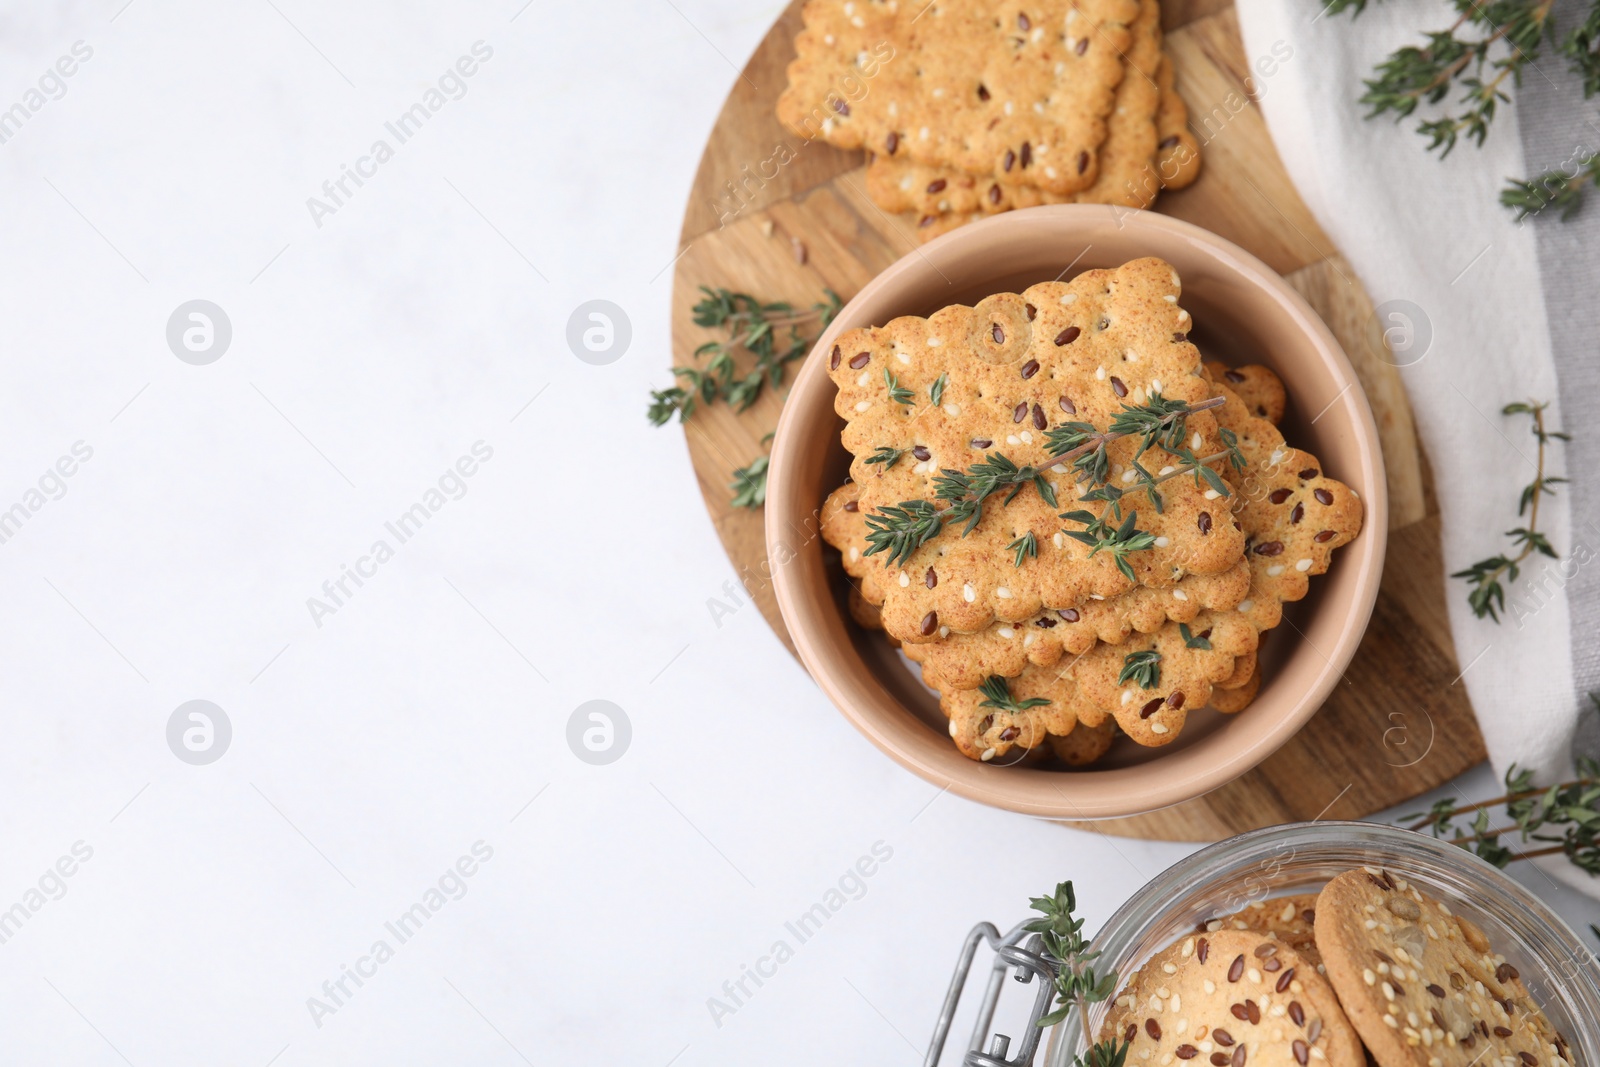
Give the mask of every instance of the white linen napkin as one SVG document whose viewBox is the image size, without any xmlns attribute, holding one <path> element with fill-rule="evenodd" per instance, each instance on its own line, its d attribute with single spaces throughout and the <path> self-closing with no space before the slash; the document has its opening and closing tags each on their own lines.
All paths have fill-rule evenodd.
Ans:
<svg viewBox="0 0 1600 1067">
<path fill-rule="evenodd" d="M 1543 504 L 1539 521 L 1563 559 L 1533 558 L 1507 590 L 1502 623 L 1476 618 L 1468 607 L 1466 582 L 1446 579 L 1450 621 L 1466 687 L 1497 771 L 1531 767 L 1542 786 L 1571 775 L 1573 732 L 1591 691 L 1600 690 L 1600 567 L 1594 566 L 1600 539 L 1600 437 L 1579 428 L 1582 405 L 1600 399 L 1600 190 L 1574 221 L 1562 223 L 1554 210 L 1520 224 L 1497 200 L 1507 177 L 1530 177 L 1600 148 L 1600 105 L 1583 99 L 1580 85 L 1550 44 L 1537 68 L 1526 72 L 1481 149 L 1465 140 L 1442 162 L 1413 129 L 1429 108 L 1397 124 L 1388 115 L 1368 120 L 1359 100 L 1374 64 L 1404 44 L 1422 44 L 1421 31 L 1449 27 L 1457 12 L 1443 0 L 1373 0 L 1361 16 L 1324 15 L 1316 0 L 1236 0 L 1247 56 L 1278 59 L 1254 87 L 1278 151 L 1306 204 L 1355 270 L 1401 350 L 1397 358 L 1436 484 L 1447 573 L 1508 548 L 1520 489 L 1534 478 L 1535 443 L 1526 416 L 1502 416 L 1505 403 L 1532 398 L 1551 401 L 1550 427 L 1578 430 L 1570 444 L 1554 444 L 1548 471 L 1572 479 Z M 1546 869 L 1594 895 L 1600 884 L 1557 857 Z M 1577 20 L 1571 4 L 1557 4 L 1557 20 L 1565 27 Z"/>
</svg>

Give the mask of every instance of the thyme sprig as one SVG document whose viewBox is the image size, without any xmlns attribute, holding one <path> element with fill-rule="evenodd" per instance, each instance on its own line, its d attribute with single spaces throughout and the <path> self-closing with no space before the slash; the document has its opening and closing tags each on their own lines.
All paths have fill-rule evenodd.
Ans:
<svg viewBox="0 0 1600 1067">
<path fill-rule="evenodd" d="M 1111 555 L 1118 570 L 1131 580 L 1137 580 L 1127 556 L 1133 552 L 1145 550 L 1154 545 L 1155 537 L 1151 532 L 1136 530 L 1137 512 L 1129 512 L 1119 526 L 1107 521 L 1107 516 L 1097 516 L 1089 511 L 1075 510 L 1060 514 L 1061 518 L 1084 525 L 1084 530 L 1064 530 L 1065 535 L 1090 547 L 1089 559 L 1103 551 Z"/>
<path fill-rule="evenodd" d="M 883 371 L 884 381 L 891 401 L 902 406 L 909 406 L 915 400 L 915 391 L 908 387 L 900 386 L 897 377 L 886 367 Z"/>
<path fill-rule="evenodd" d="M 737 508 L 755 509 L 763 506 L 766 494 L 769 456 L 762 454 L 745 467 L 734 469 L 729 487 L 733 494 L 730 505 Z M 761 445 L 768 445 L 775 435 L 770 432 L 762 438 Z"/>
<path fill-rule="evenodd" d="M 1600 154 L 1582 154 L 1574 158 L 1569 169 L 1560 168 L 1549 170 L 1532 179 L 1510 179 L 1500 194 L 1501 205 L 1517 211 L 1517 222 L 1550 208 L 1558 209 L 1563 220 L 1570 219 L 1581 207 L 1588 187 L 1600 185 Z"/>
<path fill-rule="evenodd" d="M 1207 636 L 1210 631 L 1204 631 L 1199 635 L 1192 634 L 1190 627 L 1185 623 L 1179 623 L 1179 629 L 1180 635 L 1184 641 L 1186 648 L 1205 651 L 1211 650 L 1213 646 Z"/>
<path fill-rule="evenodd" d="M 1403 817 L 1408 829 L 1429 831 L 1435 837 L 1449 841 L 1502 869 L 1514 861 L 1561 854 L 1590 875 L 1600 875 L 1600 765 L 1591 759 L 1578 759 L 1578 778 L 1543 789 L 1535 788 L 1533 772 L 1512 767 L 1505 776 L 1505 795 L 1472 804 L 1459 805 L 1447 798 L 1436 803 L 1428 810 Z M 1521 844 L 1538 843 L 1539 847 L 1518 849 L 1501 842 L 1506 835 L 1514 835 Z M 1502 808 L 1511 825 L 1494 826 L 1491 809 Z"/>
<path fill-rule="evenodd" d="M 1540 501 L 1543 497 L 1556 495 L 1552 486 L 1566 482 L 1565 478 L 1546 474 L 1546 447 L 1552 440 L 1569 441 L 1571 435 L 1547 429 L 1545 419 L 1548 402 L 1527 401 L 1508 404 L 1502 410 L 1503 415 L 1527 414 L 1531 417 L 1533 434 L 1538 441 L 1535 478 L 1521 491 L 1517 516 L 1528 515 L 1528 523 L 1505 532 L 1516 551 L 1516 555 L 1496 554 L 1451 574 L 1451 578 L 1461 578 L 1469 582 L 1468 604 L 1478 618 L 1487 617 L 1498 623 L 1505 603 L 1503 582 L 1515 582 L 1519 576 L 1521 565 L 1535 553 L 1554 559 L 1560 557 L 1538 526 Z"/>
<path fill-rule="evenodd" d="M 1158 650 L 1151 649 L 1129 653 L 1124 658 L 1124 664 L 1119 674 L 1117 684 L 1121 685 L 1131 680 L 1146 690 L 1157 688 L 1160 684 L 1162 654 Z"/>
<path fill-rule="evenodd" d="M 1501 105 L 1511 103 L 1510 91 L 1538 59 L 1543 42 L 1559 35 L 1553 17 L 1554 0 L 1451 0 L 1458 16 L 1448 28 L 1423 33 L 1424 43 L 1398 48 L 1376 66 L 1360 101 L 1370 108 L 1368 119 L 1387 112 L 1400 121 L 1413 115 L 1422 104 L 1438 105 L 1459 88 L 1459 96 L 1439 114 L 1418 122 L 1417 132 L 1428 139 L 1427 149 L 1446 157 L 1463 136 L 1481 147 Z M 1500 195 L 1501 204 L 1517 212 L 1518 220 L 1556 206 L 1565 220 L 1577 211 L 1588 188 L 1600 183 L 1600 171 L 1591 152 L 1575 156 L 1566 167 L 1550 169 L 1530 179 L 1510 179 Z M 1592 0 L 1584 20 L 1561 37 L 1558 50 L 1582 81 L 1585 99 L 1600 91 L 1600 2 Z M 1325 14 L 1362 13 L 1368 0 L 1326 0 Z"/>
<path fill-rule="evenodd" d="M 1029 906 L 1043 916 L 1028 923 L 1023 929 L 1040 935 L 1044 953 L 1057 965 L 1053 979 L 1054 995 L 1061 1002 L 1040 1019 L 1038 1025 L 1044 1027 L 1055 1025 L 1077 1007 L 1086 1050 L 1074 1060 L 1074 1067 L 1123 1067 L 1131 1043 L 1114 1038 L 1095 1043 L 1090 1027 L 1088 1005 L 1108 1000 L 1115 991 L 1116 976 L 1114 972 L 1103 975 L 1096 975 L 1094 963 L 1101 953 L 1091 950 L 1082 934 L 1083 920 L 1074 916 L 1076 905 L 1073 884 L 1069 881 L 1058 884 L 1052 895 L 1032 899 Z"/>
<path fill-rule="evenodd" d="M 816 336 L 804 327 L 826 328 L 842 307 L 842 300 L 832 289 L 824 289 L 824 297 L 805 310 L 784 301 L 763 302 L 750 295 L 723 288 L 699 287 L 704 296 L 693 308 L 693 320 L 697 326 L 723 331 L 724 338 L 703 343 L 693 352 L 698 364 L 671 368 L 679 384 L 652 392 L 647 415 L 652 425 L 662 426 L 676 415 L 681 423 L 688 420 L 699 406 L 721 400 L 740 412 L 748 409 L 766 388 L 778 389 L 783 383 L 787 365 L 806 356 Z M 754 358 L 747 371 L 739 371 L 742 352 Z M 788 336 L 780 343 L 778 333 L 786 328 Z"/>
<path fill-rule="evenodd" d="M 1463 135 L 1481 146 L 1501 103 L 1511 100 L 1504 86 L 1519 82 L 1522 70 L 1536 60 L 1548 23 L 1554 0 L 1453 0 L 1459 17 L 1447 29 L 1425 33 L 1425 45 L 1398 48 L 1376 66 L 1373 78 L 1365 80 L 1366 90 L 1360 101 L 1371 109 L 1368 118 L 1391 112 L 1398 121 L 1411 116 L 1421 104 L 1439 104 L 1459 86 L 1458 110 L 1447 109 L 1445 113 L 1419 122 L 1417 132 L 1429 139 L 1428 150 L 1447 156 Z M 1363 5 L 1335 0 L 1326 6 L 1330 12 Z"/>
<path fill-rule="evenodd" d="M 892 469 L 902 456 L 910 450 L 904 449 L 898 449 L 888 446 L 879 446 L 873 454 L 865 459 L 865 463 L 872 465 L 882 465 L 885 470 Z"/>
<path fill-rule="evenodd" d="M 980 690 L 986 698 L 980 702 L 980 707 L 992 708 L 1012 714 L 1016 714 L 1032 708 L 1049 705 L 1051 701 L 1045 698 L 1036 697 L 1019 700 L 1013 697 L 1006 679 L 998 676 L 990 676 L 981 684 Z"/>
<path fill-rule="evenodd" d="M 1007 549 L 1015 553 L 1014 567 L 1021 568 L 1025 559 L 1037 557 L 1038 551 L 1035 533 L 1031 530 L 1007 545 Z"/>
<path fill-rule="evenodd" d="M 728 502 L 737 508 L 758 508 L 767 502 L 767 464 L 770 460 L 765 456 L 758 456 L 751 461 L 749 466 L 736 468 L 733 473 L 733 481 L 728 483 L 728 488 L 733 490 L 733 499 Z"/>
<path fill-rule="evenodd" d="M 1145 404 L 1136 406 L 1124 405 L 1105 432 L 1098 431 L 1091 423 L 1077 421 L 1065 423 L 1046 432 L 1047 447 L 1059 464 L 1067 464 L 1080 481 L 1095 486 L 1106 482 L 1111 474 L 1107 445 L 1120 438 L 1137 434 L 1142 439 L 1133 459 L 1136 463 L 1151 447 L 1158 445 L 1175 454 L 1182 447 L 1189 414 L 1222 406 L 1226 399 L 1217 397 L 1192 405 L 1180 400 L 1170 400 L 1157 393 L 1151 395 Z"/>
<path fill-rule="evenodd" d="M 866 539 L 869 546 L 863 555 L 887 553 L 885 566 L 901 566 L 925 543 L 938 535 L 944 529 L 945 514 L 937 510 L 932 502 L 921 500 L 909 500 L 898 505 L 884 506 L 866 517 Z"/>
<path fill-rule="evenodd" d="M 1123 407 L 1105 432 L 1083 422 L 1065 423 L 1045 433 L 1049 458 L 1039 466 L 1021 465 L 999 452 L 963 471 L 945 468 L 934 479 L 935 498 L 944 504 L 942 511 L 925 502 L 906 501 L 868 516 L 868 555 L 888 553 L 885 566 L 900 566 L 920 547 L 941 534 L 948 524 L 964 524 L 960 536 L 968 536 L 980 521 L 985 500 L 1004 490 L 1003 507 L 1031 484 L 1050 507 L 1058 506 L 1055 489 L 1044 473 L 1064 464 L 1076 472 L 1078 483 L 1092 486 L 1080 501 L 1106 500 L 1112 523 L 1102 523 L 1087 511 L 1063 513 L 1062 518 L 1099 525 L 1067 533 L 1097 551 L 1112 551 L 1119 569 L 1131 580 L 1134 576 L 1126 554 L 1153 546 L 1154 537 L 1128 526 L 1120 505 L 1125 492 L 1145 491 L 1159 513 L 1163 507 L 1157 484 L 1189 473 L 1227 496 L 1226 483 L 1207 464 L 1223 458 L 1241 468 L 1245 462 L 1232 432 L 1221 430 L 1225 450 L 1202 458 L 1183 445 L 1188 415 L 1220 406 L 1224 398 L 1214 398 L 1192 405 L 1180 400 L 1169 400 L 1156 393 L 1144 405 Z M 1133 463 L 1139 485 L 1130 491 L 1106 484 L 1111 470 L 1106 446 L 1114 440 L 1138 434 L 1140 441 Z M 1153 475 L 1137 461 L 1151 448 L 1159 445 L 1180 459 L 1180 464 Z M 866 461 L 891 467 L 905 451 L 881 445 Z M 1035 539 L 1029 552 L 1017 555 L 1018 561 L 1038 554 Z M 1017 541 L 1008 547 L 1017 552 Z"/>
</svg>

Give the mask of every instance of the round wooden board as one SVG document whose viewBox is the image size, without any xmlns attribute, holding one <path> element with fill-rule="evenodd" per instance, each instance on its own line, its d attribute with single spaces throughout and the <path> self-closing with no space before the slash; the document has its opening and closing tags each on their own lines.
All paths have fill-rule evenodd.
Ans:
<svg viewBox="0 0 1600 1067">
<path fill-rule="evenodd" d="M 1249 774 L 1206 796 L 1150 815 L 1093 824 L 1102 831 L 1144 838 L 1208 841 L 1258 827 L 1296 820 L 1363 817 L 1431 790 L 1485 759 L 1483 743 L 1462 686 L 1448 628 L 1436 506 L 1399 376 L 1386 354 L 1368 298 L 1294 191 L 1247 89 L 1248 72 L 1232 4 L 1219 0 L 1163 0 L 1166 43 L 1204 160 L 1203 176 L 1187 190 L 1162 195 L 1156 209 L 1202 225 L 1246 248 L 1284 275 L 1324 318 L 1356 365 L 1382 434 L 1392 518 L 1387 562 L 1375 613 L 1356 656 L 1335 694 L 1293 741 Z M 917 247 L 912 220 L 886 215 L 866 197 L 862 156 L 797 138 L 772 116 L 800 24 L 801 0 L 794 0 L 768 33 L 734 86 L 705 148 L 684 219 L 673 280 L 673 363 L 688 366 L 708 334 L 691 320 L 701 284 L 809 305 L 828 286 L 847 300 L 878 272 Z M 768 390 L 751 409 L 736 415 L 724 405 L 704 406 L 684 426 L 703 497 L 726 550 L 768 623 L 793 651 L 768 582 L 761 512 L 729 507 L 729 472 L 764 453 L 763 439 L 775 426 L 783 394 Z"/>
</svg>

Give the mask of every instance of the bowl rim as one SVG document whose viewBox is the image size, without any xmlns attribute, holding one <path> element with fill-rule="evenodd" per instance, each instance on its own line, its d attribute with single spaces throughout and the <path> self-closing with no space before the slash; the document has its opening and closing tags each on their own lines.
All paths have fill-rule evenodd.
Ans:
<svg viewBox="0 0 1600 1067">
<path fill-rule="evenodd" d="M 1190 774 L 1148 773 L 1163 761 L 1095 773 L 1115 793 L 1115 780 L 1140 779 L 1136 806 L 1102 797 L 1098 789 L 1081 790 L 1075 799 L 1059 787 L 1076 776 L 1017 767 L 997 768 L 966 759 L 951 747 L 952 760 L 931 760 L 903 748 L 873 711 L 856 706 L 808 634 L 809 625 L 792 566 L 769 564 L 777 605 L 804 667 L 838 710 L 879 750 L 927 782 L 971 800 L 1023 814 L 1070 820 L 1109 819 L 1149 813 L 1202 796 L 1248 772 L 1285 744 L 1318 711 L 1354 656 L 1375 607 L 1387 545 L 1388 505 L 1384 465 L 1376 423 L 1355 368 L 1332 332 L 1302 296 L 1265 262 L 1226 239 L 1189 222 L 1148 211 L 1110 207 L 1116 227 L 1199 247 L 1219 270 L 1263 291 L 1281 308 L 1333 376 L 1346 386 L 1333 403 L 1347 408 L 1363 485 L 1364 520 L 1361 534 L 1341 551 L 1340 567 L 1356 570 L 1355 591 L 1344 626 L 1314 680 L 1255 743 L 1242 745 Z M 998 214 L 956 229 L 906 254 L 867 282 L 817 340 L 797 374 L 775 430 L 769 466 L 765 534 L 769 562 L 794 552 L 783 540 L 784 531 L 803 527 L 816 502 L 801 503 L 789 489 L 790 456 L 807 446 L 786 433 L 807 403 L 832 403 L 832 389 L 818 352 L 825 351 L 848 326 L 851 311 L 916 273 L 938 269 L 932 259 L 957 260 L 968 246 L 998 238 L 1021 243 L 1072 235 L 1072 230 L 1106 225 L 1108 207 L 1100 205 L 1050 205 Z"/>
</svg>

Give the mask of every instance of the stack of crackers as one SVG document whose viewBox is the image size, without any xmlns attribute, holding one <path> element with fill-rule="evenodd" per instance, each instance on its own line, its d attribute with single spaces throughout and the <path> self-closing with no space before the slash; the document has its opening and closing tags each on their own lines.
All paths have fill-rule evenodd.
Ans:
<svg viewBox="0 0 1600 1067">
<path fill-rule="evenodd" d="M 842 555 L 856 621 L 887 633 L 937 693 L 960 752 L 988 763 L 1017 749 L 1083 766 L 1104 754 L 1119 731 L 1145 747 L 1170 744 L 1197 708 L 1236 714 L 1251 702 L 1260 684 L 1256 658 L 1263 637 L 1360 529 L 1362 506 L 1354 490 L 1328 476 L 1315 456 L 1287 445 L 1277 427 L 1287 400 L 1282 383 L 1265 367 L 1207 364 L 1190 341 L 1178 274 L 1164 260 L 1147 258 L 936 312 L 842 333 L 828 355 L 851 476 L 822 506 L 821 535 Z M 884 531 L 896 516 L 940 517 L 952 504 L 951 481 L 997 464 L 1037 470 L 1037 475 L 982 500 L 975 512 L 897 550 L 883 551 Z M 1108 441 L 1102 475 L 1092 479 L 1057 447 L 1062 429 L 1105 433 L 1129 411 L 1181 407 L 1155 443 L 1134 433 Z M 1142 545 L 1120 554 L 1087 544 L 1092 519 Z"/>
<path fill-rule="evenodd" d="M 890 212 L 910 212 L 923 240 L 988 214 L 1042 204 L 1084 203 L 1149 208 L 1162 188 L 1182 188 L 1199 175 L 1199 146 L 1187 128 L 1187 110 L 1173 87 L 1173 67 L 1164 53 L 1158 0 L 1031 0 L 1027 3 L 955 0 L 809 0 L 777 114 L 781 122 L 801 136 L 871 153 L 866 186 L 875 202 Z"/>
<path fill-rule="evenodd" d="M 1101 1039 L 1127 1042 L 1126 1062 L 1171 1065 L 1175 1060 L 1226 1067 L 1271 1064 L 1326 1067 L 1566 1067 L 1577 1061 L 1567 1041 L 1538 1005 L 1518 971 L 1471 920 L 1390 870 L 1365 866 L 1341 874 L 1316 893 L 1258 901 L 1241 912 L 1210 921 L 1152 957 L 1121 986 L 1101 1029 Z"/>
</svg>

